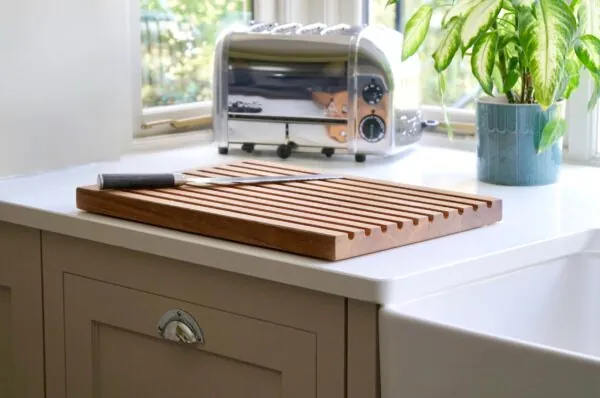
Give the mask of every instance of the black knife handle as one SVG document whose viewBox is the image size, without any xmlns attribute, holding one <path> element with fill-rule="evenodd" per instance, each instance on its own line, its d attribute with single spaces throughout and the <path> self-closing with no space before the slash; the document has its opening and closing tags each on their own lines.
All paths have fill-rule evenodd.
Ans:
<svg viewBox="0 0 600 398">
<path fill-rule="evenodd" d="M 142 189 L 165 188 L 175 187 L 175 174 L 164 173 L 166 174 L 98 174 L 98 187 L 101 189 Z"/>
</svg>

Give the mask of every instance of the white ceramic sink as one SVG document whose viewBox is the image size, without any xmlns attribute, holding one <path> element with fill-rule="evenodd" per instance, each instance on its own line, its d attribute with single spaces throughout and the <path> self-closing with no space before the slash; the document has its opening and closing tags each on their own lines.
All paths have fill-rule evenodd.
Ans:
<svg viewBox="0 0 600 398">
<path fill-rule="evenodd" d="M 382 308 L 380 312 L 380 354 L 382 398 L 406 397 L 411 398 L 455 397 L 460 398 L 569 398 L 600 397 L 600 235 L 596 232 L 589 232 L 589 242 L 583 250 L 558 258 L 527 266 L 513 272 L 487 279 L 406 303 Z"/>
</svg>

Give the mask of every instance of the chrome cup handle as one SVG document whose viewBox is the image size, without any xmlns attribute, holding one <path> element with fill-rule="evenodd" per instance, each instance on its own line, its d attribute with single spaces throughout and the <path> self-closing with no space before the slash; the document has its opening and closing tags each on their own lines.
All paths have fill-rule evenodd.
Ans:
<svg viewBox="0 0 600 398">
<path fill-rule="evenodd" d="M 180 309 L 171 309 L 162 316 L 157 326 L 159 335 L 165 339 L 179 343 L 192 344 L 204 344 L 204 339 L 203 333 L 202 331 L 193 317 L 186 312 Z"/>
</svg>

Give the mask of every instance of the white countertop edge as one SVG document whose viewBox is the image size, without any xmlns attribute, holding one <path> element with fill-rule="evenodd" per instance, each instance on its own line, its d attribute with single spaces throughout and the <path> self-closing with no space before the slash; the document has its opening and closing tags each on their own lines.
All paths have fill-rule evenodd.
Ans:
<svg viewBox="0 0 600 398">
<path fill-rule="evenodd" d="M 383 302 L 398 307 L 416 300 L 420 300 L 431 295 L 436 295 L 469 284 L 498 277 L 546 262 L 580 252 L 591 252 L 597 250 L 594 244 L 598 229 L 589 229 L 579 232 L 571 233 L 513 248 L 503 251 L 465 260 L 458 263 L 448 264 L 426 272 L 407 275 L 393 282 L 395 287 L 389 290 L 390 295 L 384 298 Z"/>
<path fill-rule="evenodd" d="M 75 215 L 54 212 L 7 203 L 0 202 L 0 220 L 41 230 L 151 254 L 249 276 L 364 301 L 383 303 L 387 295 L 385 281 L 365 278 L 358 278 L 333 271 L 326 272 L 310 264 L 320 260 L 306 258 L 221 240 L 110 218 L 82 212 Z M 274 257 L 282 258 L 287 256 L 294 257 L 293 263 L 281 261 Z M 252 252 L 263 252 L 258 256 Z"/>
</svg>

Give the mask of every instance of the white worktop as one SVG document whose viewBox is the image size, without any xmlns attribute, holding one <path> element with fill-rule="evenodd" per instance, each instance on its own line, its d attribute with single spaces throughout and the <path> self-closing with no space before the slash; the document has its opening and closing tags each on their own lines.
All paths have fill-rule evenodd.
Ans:
<svg viewBox="0 0 600 398">
<path fill-rule="evenodd" d="M 582 245 L 580 238 L 557 246 L 551 242 L 554 238 L 600 227 L 600 168 L 564 165 L 560 183 L 551 186 L 520 188 L 495 186 L 477 182 L 475 174 L 476 154 L 465 151 L 419 146 L 408 152 L 392 158 L 369 157 L 366 163 L 358 164 L 351 157 L 337 156 L 330 158 L 295 154 L 284 162 L 314 169 L 379 178 L 388 180 L 499 197 L 503 200 L 504 213 L 503 221 L 495 225 L 382 252 L 337 262 L 328 262 L 222 240 L 204 237 L 81 212 L 75 208 L 75 190 L 76 186 L 93 184 L 99 172 L 150 172 L 173 171 L 236 161 L 248 156 L 270 161 L 283 162 L 270 153 L 246 155 L 238 152 L 221 157 L 213 145 L 200 145 L 195 147 L 127 155 L 119 161 L 93 164 L 31 176 L 0 180 L 0 220 L 150 253 L 270 280 L 382 304 L 395 303 L 485 277 L 506 272 L 520 266 L 514 253 L 488 264 L 481 256 L 542 242 L 536 252 L 542 257 L 560 256 L 566 245 Z"/>
</svg>

